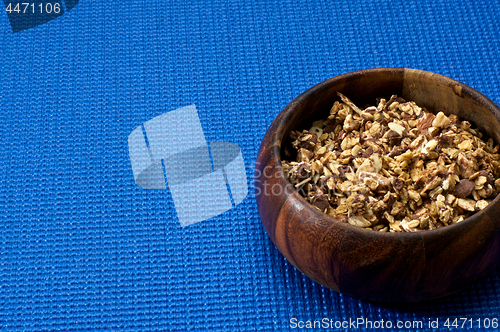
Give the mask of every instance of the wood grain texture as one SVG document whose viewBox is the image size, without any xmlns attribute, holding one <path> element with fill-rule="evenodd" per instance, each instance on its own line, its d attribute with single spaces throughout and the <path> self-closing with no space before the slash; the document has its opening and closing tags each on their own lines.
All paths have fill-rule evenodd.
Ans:
<svg viewBox="0 0 500 332">
<path fill-rule="evenodd" d="M 412 233 L 382 233 L 365 230 L 338 221 L 315 208 L 299 195 L 285 178 L 281 168 L 281 156 L 283 143 L 287 141 L 291 130 L 306 128 L 313 121 L 325 117 L 336 99 L 336 91 L 341 92 L 359 105 L 374 104 L 377 97 L 391 98 L 392 93 L 410 100 L 434 113 L 442 111 L 472 122 L 500 143 L 500 108 L 477 91 L 459 82 L 437 74 L 417 70 L 397 68 L 382 68 L 359 71 L 335 77 L 319 84 L 303 93 L 283 109 L 271 125 L 262 142 L 257 160 L 255 178 L 257 204 L 262 221 L 270 237 L 281 253 L 298 269 L 315 281 L 334 290 L 353 297 L 380 302 L 414 302 L 441 297 L 465 288 L 496 267 L 500 259 L 500 197 L 496 198 L 487 208 L 458 224 L 435 230 Z"/>
</svg>

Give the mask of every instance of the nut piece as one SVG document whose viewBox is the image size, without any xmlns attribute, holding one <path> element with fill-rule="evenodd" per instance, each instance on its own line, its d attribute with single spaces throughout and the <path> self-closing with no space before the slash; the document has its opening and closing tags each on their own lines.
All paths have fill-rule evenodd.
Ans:
<svg viewBox="0 0 500 332">
<path fill-rule="evenodd" d="M 457 203 L 458 206 L 463 209 L 469 211 L 475 211 L 476 202 L 475 201 L 470 199 L 466 199 L 458 198 Z"/>
<path fill-rule="evenodd" d="M 293 147 L 297 148 L 304 148 L 310 150 L 312 150 L 315 146 L 318 141 L 318 137 L 316 133 L 312 133 L 308 131 L 305 130 L 301 133 L 295 132 L 294 134 L 292 131 L 292 135 L 298 136 L 294 142 L 292 143 Z"/>
<path fill-rule="evenodd" d="M 432 126 L 438 128 L 445 128 L 451 123 L 450 119 L 442 112 L 439 112 L 436 116 L 432 123 Z"/>
<path fill-rule="evenodd" d="M 313 158 L 314 154 L 312 151 L 307 150 L 304 148 L 300 148 L 297 154 L 297 161 L 302 162 L 307 162 Z"/>
<path fill-rule="evenodd" d="M 405 129 L 404 127 L 396 123 L 392 122 L 391 121 L 388 125 L 389 128 L 394 131 L 400 136 L 402 136 L 403 132 Z"/>
<path fill-rule="evenodd" d="M 464 198 L 470 195 L 475 187 L 475 183 L 467 179 L 463 179 L 456 185 L 455 190 L 455 194 L 457 197 Z"/>
<path fill-rule="evenodd" d="M 476 202 L 476 208 L 480 210 L 484 209 L 489 203 L 485 200 L 480 200 Z"/>
<path fill-rule="evenodd" d="M 343 128 L 344 130 L 349 132 L 350 131 L 358 129 L 360 125 L 356 120 L 354 120 L 351 114 L 348 114 L 346 117 Z"/>
<path fill-rule="evenodd" d="M 313 198 L 311 199 L 311 203 L 320 210 L 324 212 L 330 206 L 328 198 L 329 197 L 325 194 L 320 194 L 313 196 Z"/>
</svg>

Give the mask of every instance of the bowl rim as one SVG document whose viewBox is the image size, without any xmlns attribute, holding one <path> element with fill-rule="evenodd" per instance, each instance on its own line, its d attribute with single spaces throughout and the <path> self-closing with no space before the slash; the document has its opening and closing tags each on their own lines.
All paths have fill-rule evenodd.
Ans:
<svg viewBox="0 0 500 332">
<path fill-rule="evenodd" d="M 352 77 L 358 75 L 369 74 L 379 72 L 392 71 L 390 72 L 408 70 L 424 74 L 431 74 L 437 79 L 444 82 L 451 83 L 462 88 L 462 93 L 470 95 L 473 99 L 485 104 L 490 111 L 492 111 L 500 122 L 500 107 L 483 94 L 471 87 L 461 82 L 441 74 L 428 71 L 403 67 L 382 67 L 376 68 L 362 69 L 334 76 L 315 85 L 309 88 L 296 97 L 285 106 L 274 119 L 270 127 L 271 128 L 276 120 L 280 119 L 285 123 L 293 114 L 296 104 L 308 98 L 319 90 L 337 81 Z M 422 240 L 425 238 L 439 236 L 454 231 L 459 232 L 469 227 L 479 219 L 496 205 L 500 205 L 500 193 L 495 197 L 487 207 L 482 210 L 476 212 L 462 221 L 454 224 L 430 230 L 424 230 L 413 232 L 380 232 L 366 229 L 342 222 L 316 208 L 303 197 L 294 189 L 290 194 L 303 205 L 305 206 L 319 218 L 315 220 L 324 220 L 334 222 L 340 227 L 350 232 L 354 232 L 361 236 L 366 235 L 370 235 L 370 237 L 387 237 L 395 239 L 412 239 L 419 238 Z M 280 140 L 279 146 L 275 145 L 271 152 L 273 155 L 271 159 L 275 161 L 281 172 L 276 176 L 287 185 L 293 186 L 284 175 L 283 169 L 281 163 L 281 145 L 284 135 L 283 125 L 277 125 L 273 137 Z"/>
</svg>

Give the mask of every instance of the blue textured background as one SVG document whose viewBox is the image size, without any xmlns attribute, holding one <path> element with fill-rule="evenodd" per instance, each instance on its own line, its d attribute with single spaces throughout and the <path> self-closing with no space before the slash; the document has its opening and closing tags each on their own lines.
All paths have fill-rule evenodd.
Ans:
<svg viewBox="0 0 500 332">
<path fill-rule="evenodd" d="M 135 185 L 128 156 L 127 137 L 134 128 L 157 115 L 192 103 L 196 104 L 207 141 L 235 142 L 242 148 L 250 188 L 253 181 L 253 167 L 260 142 L 268 126 L 283 107 L 306 88 L 336 75 L 364 68 L 396 66 L 434 71 L 466 83 L 499 104 L 500 10 L 499 1 L 264 1 L 81 1 L 73 10 L 53 21 L 13 35 L 5 11 L 0 16 L 0 212 L 0 330 L 50 331 L 75 330 L 252 331 L 288 331 L 290 319 L 339 319 L 404 320 L 453 317 L 494 318 L 500 315 L 500 269 L 457 295 L 429 303 L 401 308 L 359 301 L 328 290 L 306 278 L 282 257 L 263 230 L 252 193 L 236 208 L 209 220 L 181 229 L 168 191 L 143 190 Z"/>
</svg>

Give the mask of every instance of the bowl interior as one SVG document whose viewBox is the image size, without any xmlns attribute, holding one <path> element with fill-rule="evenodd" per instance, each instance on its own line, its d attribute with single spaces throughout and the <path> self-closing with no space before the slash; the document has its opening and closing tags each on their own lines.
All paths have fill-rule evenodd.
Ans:
<svg viewBox="0 0 500 332">
<path fill-rule="evenodd" d="M 433 113 L 441 111 L 447 115 L 454 114 L 458 116 L 460 120 L 466 120 L 494 139 L 497 145 L 500 141 L 500 115 L 498 106 L 482 94 L 462 83 L 441 75 L 419 70 L 396 68 L 383 68 L 359 71 L 335 77 L 317 85 L 303 93 L 287 106 L 293 112 L 287 112 L 282 122 L 284 125 L 280 134 L 282 142 L 281 157 L 283 158 L 284 147 L 288 144 L 290 131 L 300 129 L 309 129 L 313 121 L 321 119 L 326 119 L 333 104 L 338 98 L 336 92 L 341 92 L 361 108 L 367 105 L 376 105 L 376 99 L 381 97 L 388 99 L 393 95 L 397 95 L 408 101 L 414 101 L 418 105 Z"/>
</svg>

